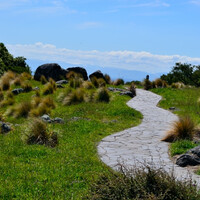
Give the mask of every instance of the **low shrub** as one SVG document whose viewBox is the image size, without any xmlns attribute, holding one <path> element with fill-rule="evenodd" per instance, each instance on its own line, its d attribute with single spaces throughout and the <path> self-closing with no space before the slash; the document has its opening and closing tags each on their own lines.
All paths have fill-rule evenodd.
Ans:
<svg viewBox="0 0 200 200">
<path fill-rule="evenodd" d="M 35 118 L 33 119 L 32 119 L 29 125 L 29 128 L 26 135 L 25 134 L 25 139 L 26 143 L 30 145 L 33 144 L 37 144 L 44 145 L 52 147 L 55 147 L 58 143 L 58 139 L 57 134 L 53 132 L 48 130 L 47 125 L 41 119 Z"/>
<path fill-rule="evenodd" d="M 109 102 L 110 100 L 110 96 L 108 90 L 104 87 L 102 87 L 98 89 L 95 94 L 95 100 L 98 102 Z"/>
<path fill-rule="evenodd" d="M 24 92 L 28 92 L 32 91 L 32 85 L 28 82 L 24 82 L 21 86 L 24 90 Z"/>
<path fill-rule="evenodd" d="M 177 140 L 183 139 L 187 139 L 191 140 L 193 138 L 195 126 L 193 121 L 189 118 L 191 117 L 185 116 L 187 117 L 183 117 L 179 118 L 179 120 L 174 122 L 172 127 L 171 130 L 168 131 L 167 134 L 162 140 L 163 141 L 169 142 L 173 142 Z"/>
<path fill-rule="evenodd" d="M 65 97 L 63 101 L 63 105 L 68 105 L 80 103 L 84 101 L 84 90 L 80 88 L 79 88 L 75 90 L 70 93 Z"/>
<path fill-rule="evenodd" d="M 148 79 L 144 79 L 144 89 L 147 90 L 152 89 L 152 84 L 150 80 Z"/>
<path fill-rule="evenodd" d="M 119 86 L 120 85 L 124 85 L 124 80 L 122 79 L 116 79 L 113 83 L 113 85 Z"/>
<path fill-rule="evenodd" d="M 44 75 L 43 74 L 40 78 L 40 82 L 43 84 L 46 84 L 48 82 Z"/>
<path fill-rule="evenodd" d="M 192 181 L 177 181 L 173 174 L 169 174 L 161 169 L 155 169 L 147 166 L 141 169 L 135 168 L 130 170 L 126 170 L 122 169 L 121 174 L 114 172 L 110 170 L 110 173 L 101 175 L 100 178 L 91 185 L 91 191 L 87 198 L 91 200 L 123 200 L 127 199 L 144 200 L 173 200 L 177 199 L 182 200 L 196 200 L 200 199 L 200 195 L 197 190 L 197 188 Z"/>
</svg>

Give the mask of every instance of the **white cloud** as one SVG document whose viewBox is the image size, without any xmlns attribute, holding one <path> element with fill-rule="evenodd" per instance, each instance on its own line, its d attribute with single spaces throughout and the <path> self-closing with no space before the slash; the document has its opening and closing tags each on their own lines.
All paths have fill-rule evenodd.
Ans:
<svg viewBox="0 0 200 200">
<path fill-rule="evenodd" d="M 188 2 L 195 5 L 200 5 L 200 0 L 193 0 L 191 1 Z"/>
<path fill-rule="evenodd" d="M 189 63 L 199 65 L 200 63 L 200 58 L 194 58 L 186 56 L 174 55 L 160 55 L 152 54 L 148 52 L 121 51 L 116 51 L 104 52 L 95 50 L 91 51 L 72 50 L 65 48 L 58 48 L 51 44 L 45 44 L 38 42 L 40 43 L 25 45 L 18 44 L 14 45 L 6 45 L 10 52 L 15 56 L 23 56 L 28 59 L 32 59 L 41 60 L 45 62 L 62 62 L 69 63 L 75 65 L 80 65 L 85 66 L 90 65 L 94 66 L 109 67 L 124 69 L 141 71 L 151 73 L 160 73 L 169 72 L 176 62 Z"/>
</svg>

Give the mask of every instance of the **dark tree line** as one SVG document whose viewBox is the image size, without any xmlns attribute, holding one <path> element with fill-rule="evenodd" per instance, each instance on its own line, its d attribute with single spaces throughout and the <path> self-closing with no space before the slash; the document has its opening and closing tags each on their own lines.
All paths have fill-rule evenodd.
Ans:
<svg viewBox="0 0 200 200">
<path fill-rule="evenodd" d="M 166 75 L 163 74 L 161 77 L 161 79 L 166 81 L 169 85 L 170 84 L 177 82 L 181 82 L 185 84 L 186 85 L 192 85 L 198 87 L 200 86 L 200 65 L 197 66 L 189 64 L 183 63 L 185 64 L 180 63 L 176 63 L 174 67 L 172 68 L 171 72 L 170 72 Z"/>
<path fill-rule="evenodd" d="M 0 43 L 0 76 L 6 71 L 10 70 L 15 72 L 18 73 L 26 72 L 31 73 L 30 68 L 27 64 L 26 62 L 26 58 L 22 57 L 15 57 L 15 58 L 9 53 L 7 49 L 3 43 Z"/>
</svg>

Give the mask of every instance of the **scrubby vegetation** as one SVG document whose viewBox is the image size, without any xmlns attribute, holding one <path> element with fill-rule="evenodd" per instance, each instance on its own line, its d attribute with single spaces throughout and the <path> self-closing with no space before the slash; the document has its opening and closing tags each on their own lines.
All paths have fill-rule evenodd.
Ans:
<svg viewBox="0 0 200 200">
<path fill-rule="evenodd" d="M 96 182 L 92 184 L 91 194 L 87 199 L 98 200 L 122 200 L 133 199 L 137 200 L 141 199 L 146 200 L 153 200 L 151 199 L 160 200 L 173 200 L 177 199 L 182 200 L 199 200 L 200 196 L 197 192 L 197 190 L 194 186 L 192 182 L 185 182 L 177 181 L 173 175 L 174 174 L 169 174 L 161 169 L 154 169 L 150 167 L 146 166 L 146 167 L 138 169 L 137 167 L 130 170 L 124 170 L 122 167 L 121 174 L 117 174 L 110 171 L 110 174 L 103 174 Z"/>
</svg>

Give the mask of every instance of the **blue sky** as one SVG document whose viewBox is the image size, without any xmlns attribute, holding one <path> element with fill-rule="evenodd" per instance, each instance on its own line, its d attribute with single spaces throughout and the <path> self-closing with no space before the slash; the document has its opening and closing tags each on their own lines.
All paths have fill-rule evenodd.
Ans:
<svg viewBox="0 0 200 200">
<path fill-rule="evenodd" d="M 143 71 L 151 73 L 163 72 L 167 72 L 171 69 L 175 62 L 185 62 L 195 64 L 200 64 L 200 0 L 53 0 L 0 0 L 0 39 L 14 56 L 23 56 L 31 60 L 41 60 L 45 62 L 63 62 L 75 65 L 92 66 L 98 66 Z"/>
</svg>

